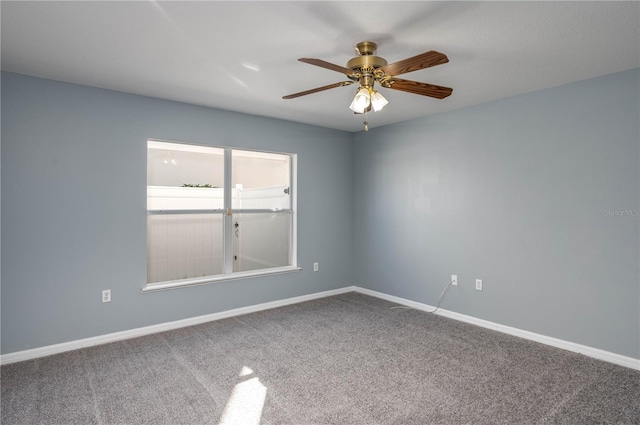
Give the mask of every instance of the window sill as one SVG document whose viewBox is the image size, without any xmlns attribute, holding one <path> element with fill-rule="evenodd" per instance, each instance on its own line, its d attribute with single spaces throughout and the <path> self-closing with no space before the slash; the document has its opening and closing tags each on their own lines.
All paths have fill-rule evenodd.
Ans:
<svg viewBox="0 0 640 425">
<path fill-rule="evenodd" d="M 203 277 L 201 278 L 185 279 L 148 284 L 142 289 L 142 293 L 152 292 L 208 284 L 249 278 L 260 277 L 299 271 L 303 268 L 299 266 L 286 266 L 281 267 L 243 272 L 238 272 L 230 274 Z"/>
</svg>

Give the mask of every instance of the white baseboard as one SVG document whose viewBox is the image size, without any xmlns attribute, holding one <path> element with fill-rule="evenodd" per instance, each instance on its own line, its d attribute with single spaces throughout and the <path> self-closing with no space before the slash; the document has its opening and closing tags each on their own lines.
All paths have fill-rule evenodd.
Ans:
<svg viewBox="0 0 640 425">
<path fill-rule="evenodd" d="M 431 311 L 436 307 L 356 286 L 349 286 L 342 288 L 239 308 L 221 312 L 124 331 L 118 332 L 52 345 L 6 354 L 0 356 L 0 364 L 8 364 L 37 358 L 87 347 L 133 338 L 185 327 L 222 319 L 308 301 L 355 291 L 364 294 L 387 300 L 398 304 L 424 311 Z M 633 358 L 586 346 L 495 323 L 440 308 L 435 314 L 541 343 L 585 355 L 594 358 L 640 371 L 640 359 Z"/>
<path fill-rule="evenodd" d="M 97 345 L 109 343 L 171 330 L 241 315 L 275 308 L 354 291 L 356 287 L 345 287 L 339 289 L 327 291 L 269 302 L 225 311 L 201 316 L 169 322 L 123 331 L 52 345 L 16 352 L 0 355 L 0 365 L 8 364 L 37 358 Z"/>
<path fill-rule="evenodd" d="M 537 342 L 558 348 L 578 353 L 597 359 L 633 369 L 640 370 L 640 359 L 638 359 L 575 343 L 507 326 L 466 315 L 450 311 L 440 308 L 434 314 L 464 322 Z M 432 311 L 436 307 L 425 304 L 367 289 L 359 287 L 354 287 L 355 291 L 368 295 L 383 299 L 423 311 Z"/>
</svg>

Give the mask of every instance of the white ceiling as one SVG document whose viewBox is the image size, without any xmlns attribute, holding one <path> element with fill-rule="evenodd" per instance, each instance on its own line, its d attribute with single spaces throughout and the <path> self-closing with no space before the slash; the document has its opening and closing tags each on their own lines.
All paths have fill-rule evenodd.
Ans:
<svg viewBox="0 0 640 425">
<path fill-rule="evenodd" d="M 355 86 L 341 87 L 286 101 L 281 96 L 345 80 L 343 74 L 296 61 L 301 57 L 319 58 L 342 66 L 355 55 L 354 44 L 365 40 L 378 42 L 378 54 L 390 63 L 433 49 L 448 55 L 448 64 L 401 75 L 406 79 L 453 87 L 453 94 L 444 101 L 387 89 L 378 89 L 391 103 L 383 110 L 368 116 L 372 128 L 640 66 L 640 2 L 404 2 L 388 1 L 366 2 L 240 2 L 164 2 L 148 1 L 126 2 L 1 2 L 2 70 L 34 76 L 351 131 L 361 131 L 363 117 L 355 115 L 347 108 L 355 92 Z"/>
</svg>

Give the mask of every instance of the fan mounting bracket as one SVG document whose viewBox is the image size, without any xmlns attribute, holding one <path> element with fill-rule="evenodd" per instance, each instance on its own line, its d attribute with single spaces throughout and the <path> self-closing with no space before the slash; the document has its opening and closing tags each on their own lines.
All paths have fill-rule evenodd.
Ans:
<svg viewBox="0 0 640 425">
<path fill-rule="evenodd" d="M 377 44 L 373 42 L 369 41 L 364 41 L 357 44 L 356 43 L 355 49 L 358 54 L 358 55 L 362 56 L 367 55 L 374 55 L 376 52 L 377 48 Z"/>
</svg>

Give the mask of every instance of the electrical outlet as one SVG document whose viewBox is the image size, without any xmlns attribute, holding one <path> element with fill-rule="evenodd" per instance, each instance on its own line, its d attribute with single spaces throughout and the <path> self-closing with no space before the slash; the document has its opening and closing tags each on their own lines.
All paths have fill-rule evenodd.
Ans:
<svg viewBox="0 0 640 425">
<path fill-rule="evenodd" d="M 313 267 L 313 271 L 316 272 L 319 270 L 319 264 L 318 262 L 314 262 Z"/>
<path fill-rule="evenodd" d="M 476 279 L 475 282 L 475 286 L 476 290 L 481 291 L 483 290 L 483 284 L 481 279 Z"/>
<path fill-rule="evenodd" d="M 102 291 L 102 301 L 103 303 L 110 302 L 111 300 L 111 293 L 110 289 L 108 289 Z"/>
<path fill-rule="evenodd" d="M 457 275 L 453 274 L 451 276 L 451 285 L 456 286 L 458 285 Z"/>
</svg>

